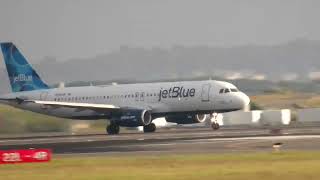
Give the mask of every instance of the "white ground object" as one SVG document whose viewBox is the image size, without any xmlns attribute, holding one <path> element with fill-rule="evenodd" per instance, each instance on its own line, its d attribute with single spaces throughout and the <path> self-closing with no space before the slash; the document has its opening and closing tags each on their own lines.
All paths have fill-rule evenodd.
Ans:
<svg viewBox="0 0 320 180">
<path fill-rule="evenodd" d="M 267 110 L 262 112 L 261 117 L 260 124 L 264 126 L 279 127 L 280 127 L 283 125 L 289 125 L 291 121 L 291 111 L 288 109 L 282 109 L 280 110 Z"/>
<path fill-rule="evenodd" d="M 174 123 L 167 122 L 165 118 L 163 117 L 159 118 L 157 118 L 152 121 L 152 124 L 153 122 L 156 126 L 156 128 L 172 127 L 177 126 L 177 125 L 178 124 Z M 135 129 L 141 132 L 143 132 L 143 126 L 138 126 L 140 127 L 132 128 L 127 128 L 130 129 Z"/>
<path fill-rule="evenodd" d="M 139 132 L 143 132 L 143 126 L 139 126 L 139 127 L 128 128 L 126 129 L 134 130 L 138 130 Z"/>
<path fill-rule="evenodd" d="M 255 125 L 253 124 L 259 122 L 261 114 L 261 111 L 250 111 L 246 112 L 242 111 L 234 111 L 236 112 L 223 113 L 223 125 L 226 126 L 244 125 Z"/>
<path fill-rule="evenodd" d="M 58 86 L 58 88 L 65 88 L 65 83 L 64 82 L 60 82 Z"/>
<path fill-rule="evenodd" d="M 173 124 L 171 123 L 167 123 L 166 119 L 163 117 L 159 118 L 157 118 L 152 121 L 152 124 L 153 122 L 156 126 L 157 127 L 164 127 L 170 125 L 168 124 Z"/>
<path fill-rule="evenodd" d="M 320 123 L 320 108 L 311 108 L 309 109 L 301 109 L 297 111 L 297 118 L 299 123 Z"/>
<path fill-rule="evenodd" d="M 260 110 L 255 110 L 250 112 L 252 112 L 252 123 L 255 125 L 259 124 L 259 123 L 261 119 L 261 114 L 264 112 Z"/>
<path fill-rule="evenodd" d="M 73 123 L 71 125 L 71 131 L 74 132 L 90 128 L 90 124 L 88 122 L 84 121 L 73 121 Z"/>
</svg>

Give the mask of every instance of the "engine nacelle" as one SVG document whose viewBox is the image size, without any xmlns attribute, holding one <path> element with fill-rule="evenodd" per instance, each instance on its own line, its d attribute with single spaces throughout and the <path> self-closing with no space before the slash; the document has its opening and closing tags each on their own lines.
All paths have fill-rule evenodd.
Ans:
<svg viewBox="0 0 320 180">
<path fill-rule="evenodd" d="M 116 123 L 120 126 L 131 127 L 145 126 L 150 124 L 152 121 L 152 119 L 151 112 L 147 110 L 138 110 L 134 109 L 132 110 L 126 110 L 122 112 L 115 118 L 114 118 Z"/>
<path fill-rule="evenodd" d="M 169 115 L 165 117 L 165 118 L 167 122 L 171 122 L 179 124 L 187 124 L 200 123 L 205 122 L 205 121 L 208 117 L 208 115 L 204 114 L 195 114 L 191 115 Z"/>
</svg>

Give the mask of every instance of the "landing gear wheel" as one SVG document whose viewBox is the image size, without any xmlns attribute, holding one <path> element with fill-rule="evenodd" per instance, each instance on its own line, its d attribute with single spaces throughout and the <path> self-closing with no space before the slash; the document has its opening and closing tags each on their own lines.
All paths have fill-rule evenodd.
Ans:
<svg viewBox="0 0 320 180">
<path fill-rule="evenodd" d="M 156 125 L 154 123 L 150 123 L 149 125 L 143 127 L 144 133 L 149 133 L 157 131 L 156 130 Z"/>
<path fill-rule="evenodd" d="M 213 122 L 211 126 L 213 130 L 217 130 L 221 127 L 220 126 L 218 123 L 214 122 Z"/>
<path fill-rule="evenodd" d="M 114 124 L 111 124 L 107 126 L 106 129 L 106 130 L 109 135 L 118 134 L 119 134 L 120 128 L 118 125 Z"/>
</svg>

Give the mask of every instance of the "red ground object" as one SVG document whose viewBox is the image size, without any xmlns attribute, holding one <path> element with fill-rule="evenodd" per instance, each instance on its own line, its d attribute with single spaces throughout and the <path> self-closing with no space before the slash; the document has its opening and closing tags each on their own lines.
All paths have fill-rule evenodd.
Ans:
<svg viewBox="0 0 320 180">
<path fill-rule="evenodd" d="M 0 149 L 0 164 L 4 164 L 21 163 L 43 162 L 47 162 L 51 160 L 52 153 L 50 149 L 28 149 L 24 150 L 11 150 L 1 151 Z"/>
</svg>

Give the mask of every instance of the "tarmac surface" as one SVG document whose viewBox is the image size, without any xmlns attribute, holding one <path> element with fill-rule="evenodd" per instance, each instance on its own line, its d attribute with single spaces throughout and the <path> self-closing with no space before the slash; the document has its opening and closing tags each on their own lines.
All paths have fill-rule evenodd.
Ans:
<svg viewBox="0 0 320 180">
<path fill-rule="evenodd" d="M 208 128 L 197 128 L 193 129 L 181 129 L 161 130 L 155 133 L 129 133 L 109 136 L 104 134 L 88 135 L 78 135 L 74 136 L 66 135 L 46 136 L 32 137 L 0 138 L 0 150 L 39 148 L 51 148 L 54 154 L 73 155 L 78 155 L 101 154 L 106 155 L 111 154 L 161 154 L 166 153 L 170 154 L 191 153 L 213 153 L 246 152 L 269 151 L 274 150 L 274 144 L 281 144 L 281 150 L 320 150 L 320 128 L 294 128 L 282 130 L 281 134 L 270 134 L 269 130 L 265 129 L 222 129 L 217 131 L 213 131 Z"/>
</svg>

